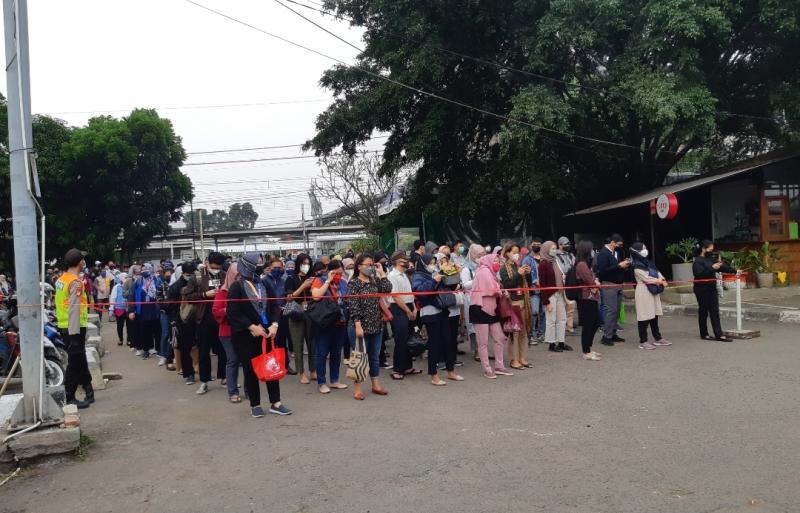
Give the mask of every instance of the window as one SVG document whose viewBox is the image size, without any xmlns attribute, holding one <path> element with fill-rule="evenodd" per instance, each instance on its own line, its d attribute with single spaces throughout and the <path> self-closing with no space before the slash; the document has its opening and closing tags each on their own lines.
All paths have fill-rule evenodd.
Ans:
<svg viewBox="0 0 800 513">
<path fill-rule="evenodd" d="M 800 220 L 800 160 L 794 159 L 764 168 L 763 191 L 761 205 L 761 228 L 765 240 L 786 240 L 799 238 L 798 227 Z"/>
</svg>

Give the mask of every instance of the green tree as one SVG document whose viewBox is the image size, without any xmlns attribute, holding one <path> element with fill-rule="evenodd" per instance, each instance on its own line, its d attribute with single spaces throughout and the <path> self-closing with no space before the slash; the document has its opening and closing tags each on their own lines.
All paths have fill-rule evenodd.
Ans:
<svg viewBox="0 0 800 513">
<path fill-rule="evenodd" d="M 800 5 L 798 0 L 779 2 L 772 0 L 476 0 L 468 2 L 421 2 L 409 0 L 325 0 L 325 6 L 364 28 L 365 49 L 356 65 L 371 72 L 477 108 L 521 121 L 508 121 L 436 99 L 340 64 L 323 73 L 321 85 L 332 90 L 337 98 L 317 119 L 317 134 L 309 143 L 321 156 L 341 147 L 351 154 L 376 131 L 389 132 L 382 172 L 395 173 L 409 161 L 421 165 L 402 214 L 416 220 L 422 207 L 443 219 L 466 218 L 499 234 L 516 231 L 522 221 L 548 229 L 560 212 L 580 204 L 599 202 L 659 185 L 674 166 L 688 154 L 707 156 L 694 162 L 720 161 L 765 151 L 797 139 L 800 123 Z"/>
<path fill-rule="evenodd" d="M 229 207 L 228 216 L 228 225 L 230 230 L 234 230 L 253 229 L 258 218 L 258 214 L 254 209 L 251 203 L 247 202 L 243 203 L 235 203 Z"/>
<path fill-rule="evenodd" d="M 202 224 L 204 232 L 209 233 L 214 232 L 253 229 L 259 216 L 250 202 L 244 203 L 235 203 L 229 206 L 228 210 L 214 209 L 210 213 L 205 209 L 194 209 L 194 222 L 195 232 L 199 233 L 200 227 L 200 213 L 202 212 L 203 220 Z M 190 212 L 183 212 L 182 219 L 186 225 L 186 230 L 191 232 L 192 222 L 192 217 Z"/>
</svg>

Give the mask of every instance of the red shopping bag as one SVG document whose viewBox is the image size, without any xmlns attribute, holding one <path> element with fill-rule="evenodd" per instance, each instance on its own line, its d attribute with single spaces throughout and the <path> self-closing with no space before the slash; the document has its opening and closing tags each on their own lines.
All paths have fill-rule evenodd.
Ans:
<svg viewBox="0 0 800 513">
<path fill-rule="evenodd" d="M 275 342 L 274 338 L 270 339 L 270 351 L 267 350 L 267 338 L 262 336 L 262 354 L 251 359 L 252 366 L 255 374 L 259 381 L 265 382 L 276 381 L 281 379 L 288 373 L 285 365 L 285 349 L 281 347 L 275 347 Z"/>
</svg>

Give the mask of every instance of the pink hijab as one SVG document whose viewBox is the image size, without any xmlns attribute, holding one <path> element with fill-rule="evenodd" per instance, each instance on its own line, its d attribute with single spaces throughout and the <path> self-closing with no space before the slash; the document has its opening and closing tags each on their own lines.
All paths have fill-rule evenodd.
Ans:
<svg viewBox="0 0 800 513">
<path fill-rule="evenodd" d="M 501 290 L 500 285 L 491 266 L 498 261 L 498 257 L 494 254 L 490 254 L 480 258 L 479 263 L 479 267 L 475 275 L 472 291 L 470 294 L 470 304 L 479 305 L 488 315 L 495 315 L 496 309 L 496 304 L 495 297 L 499 296 Z"/>
<path fill-rule="evenodd" d="M 224 291 L 228 291 L 230 286 L 236 281 L 239 275 L 238 270 L 237 263 L 233 261 L 230 265 L 226 274 L 224 282 L 220 289 Z"/>
</svg>

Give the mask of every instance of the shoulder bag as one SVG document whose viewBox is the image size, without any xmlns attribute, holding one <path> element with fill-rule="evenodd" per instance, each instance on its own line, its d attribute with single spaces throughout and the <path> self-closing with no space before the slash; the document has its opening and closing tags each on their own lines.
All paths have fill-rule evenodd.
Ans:
<svg viewBox="0 0 800 513">
<path fill-rule="evenodd" d="M 296 301 L 287 301 L 282 310 L 282 314 L 289 319 L 297 321 L 305 319 L 305 312 L 300 304 Z"/>
<path fill-rule="evenodd" d="M 664 285 L 646 284 L 647 288 L 650 293 L 654 295 L 658 295 L 664 292 L 665 288 Z M 658 270 L 654 267 L 649 267 L 648 273 L 650 277 L 655 278 L 659 278 L 659 274 Z"/>
<path fill-rule="evenodd" d="M 355 346 L 351 351 L 349 360 L 346 363 L 346 376 L 347 378 L 360 383 L 366 381 L 369 375 L 369 370 L 370 370 L 368 358 L 366 351 L 365 342 L 363 337 L 356 337 Z M 361 343 L 359 346 L 359 340 Z"/>
</svg>

